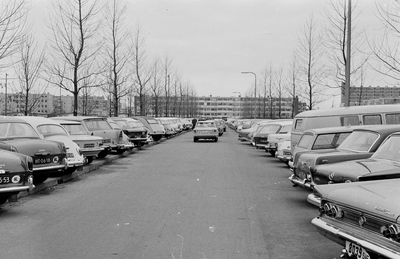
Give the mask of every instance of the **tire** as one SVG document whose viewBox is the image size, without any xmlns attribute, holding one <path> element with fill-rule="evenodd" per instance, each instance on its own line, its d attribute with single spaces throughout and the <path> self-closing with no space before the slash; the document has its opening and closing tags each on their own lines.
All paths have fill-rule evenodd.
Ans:
<svg viewBox="0 0 400 259">
<path fill-rule="evenodd" d="M 0 205 L 6 203 L 9 197 L 10 196 L 1 196 L 0 199 Z"/>
<path fill-rule="evenodd" d="M 99 152 L 97 156 L 99 158 L 105 158 L 109 153 L 109 151 L 108 150 L 104 150 L 100 152 Z"/>
<path fill-rule="evenodd" d="M 199 140 L 196 138 L 194 138 L 193 141 L 196 142 Z"/>
<path fill-rule="evenodd" d="M 118 154 L 122 154 L 127 150 L 123 149 L 118 149 L 117 152 Z"/>
<path fill-rule="evenodd" d="M 154 135 L 156 136 L 152 136 L 152 137 L 154 141 L 158 141 L 161 140 L 162 136 L 160 135 Z"/>
<path fill-rule="evenodd" d="M 214 141 L 217 142 L 218 142 L 218 138 L 215 138 Z"/>
<path fill-rule="evenodd" d="M 33 178 L 33 184 L 36 185 L 40 184 L 47 180 L 48 176 L 46 175 L 35 175 Z"/>
<path fill-rule="evenodd" d="M 93 156 L 89 156 L 91 157 L 86 157 L 86 164 L 89 164 L 93 162 L 94 158 Z"/>
<path fill-rule="evenodd" d="M 275 151 L 270 151 L 269 154 L 270 152 L 271 156 L 275 157 Z"/>
</svg>

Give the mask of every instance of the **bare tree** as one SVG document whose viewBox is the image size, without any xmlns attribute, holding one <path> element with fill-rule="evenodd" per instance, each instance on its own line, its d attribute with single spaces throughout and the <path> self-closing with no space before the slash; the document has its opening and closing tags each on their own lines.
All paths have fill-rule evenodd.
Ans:
<svg viewBox="0 0 400 259">
<path fill-rule="evenodd" d="M 277 110 L 278 110 L 277 117 L 280 118 L 281 118 L 282 108 L 282 102 L 284 87 L 284 83 L 283 68 L 281 68 L 276 71 L 275 91 L 277 94 L 278 105 Z"/>
<path fill-rule="evenodd" d="M 297 94 L 298 83 L 299 71 L 297 57 L 296 55 L 293 55 L 293 58 L 292 63 L 289 69 L 288 80 L 287 91 L 292 98 L 292 113 L 291 117 L 294 118 L 298 111 Z"/>
<path fill-rule="evenodd" d="M 36 107 L 39 101 L 41 96 L 44 95 L 47 88 L 47 81 L 45 85 L 37 85 L 37 81 L 40 80 L 40 76 L 42 71 L 42 66 L 45 60 L 45 56 L 44 49 L 40 51 L 37 49 L 37 45 L 32 35 L 26 35 L 22 41 L 18 50 L 18 59 L 19 61 L 15 63 L 14 68 L 17 78 L 19 81 L 19 89 L 24 99 L 24 115 L 29 115 Z M 32 98 L 32 94 L 36 94 L 35 98 Z"/>
<path fill-rule="evenodd" d="M 26 33 L 26 20 L 28 11 L 27 0 L 4 0 L 0 2 L 0 69 L 7 67 L 11 65 L 11 60 L 5 60 L 16 52 L 23 41 Z"/>
<path fill-rule="evenodd" d="M 325 84 L 323 80 L 325 76 L 323 60 L 323 52 L 320 35 L 318 33 L 318 29 L 315 21 L 312 15 L 306 22 L 303 28 L 302 34 L 299 39 L 299 45 L 297 55 L 301 80 L 306 84 L 305 89 L 298 94 L 306 100 L 309 111 L 313 109 L 315 105 L 321 102 L 323 87 Z"/>
<path fill-rule="evenodd" d="M 171 66 L 172 62 L 170 58 L 167 55 L 164 59 L 163 64 L 164 85 L 165 105 L 165 116 L 167 116 L 167 118 L 170 114 L 170 107 L 171 89 L 170 85 L 171 79 Z"/>
<path fill-rule="evenodd" d="M 161 100 L 162 90 L 162 77 L 160 69 L 160 62 L 158 58 L 156 58 L 153 63 L 152 70 L 152 74 L 151 72 L 152 77 L 150 81 L 150 87 L 152 95 L 152 103 L 155 117 L 160 117 L 158 116 L 162 114 Z"/>
<path fill-rule="evenodd" d="M 146 115 L 146 94 L 148 90 L 148 84 L 151 78 L 151 71 L 148 70 L 146 62 L 147 56 L 144 47 L 145 39 L 141 37 L 140 29 L 138 25 L 136 32 L 132 41 L 131 53 L 132 57 L 133 71 L 134 77 L 133 81 L 135 82 L 134 89 L 137 94 L 139 98 L 139 103 L 140 115 Z"/>
<path fill-rule="evenodd" d="M 400 50 L 398 47 L 398 41 L 400 37 L 400 18 L 399 14 L 400 10 L 400 1 L 396 0 L 389 3 L 387 2 L 383 3 L 377 2 L 377 9 L 378 17 L 381 21 L 384 28 L 381 38 L 370 43 L 373 54 L 377 61 L 377 64 L 374 64 L 375 71 L 391 79 L 397 83 L 400 79 Z"/>
<path fill-rule="evenodd" d="M 73 114 L 75 117 L 78 113 L 78 96 L 80 91 L 86 87 L 93 87 L 99 85 L 88 85 L 82 83 L 87 78 L 98 76 L 102 71 L 95 65 L 98 64 L 96 57 L 101 47 L 97 37 L 99 28 L 101 25 L 100 17 L 98 17 L 101 7 L 99 0 L 90 1 L 78 0 L 65 1 L 61 0 L 55 0 L 53 3 L 53 9 L 49 18 L 48 25 L 51 32 L 52 59 L 47 66 L 49 77 L 48 81 L 69 92 L 74 96 L 74 103 Z M 94 79 L 89 81 L 96 82 Z"/>
<path fill-rule="evenodd" d="M 122 5 L 121 0 L 112 0 L 106 5 L 104 19 L 105 26 L 104 45 L 106 63 L 105 67 L 109 67 L 111 71 L 110 73 L 104 73 L 109 76 L 107 81 L 111 83 L 111 94 L 113 98 L 113 115 L 118 117 L 119 111 L 119 105 L 121 98 L 129 94 L 130 88 L 126 86 L 128 78 L 128 73 L 127 64 L 129 59 L 127 45 L 126 45 L 129 34 L 125 27 L 125 23 L 126 5 Z"/>
<path fill-rule="evenodd" d="M 329 7 L 326 11 L 327 25 L 325 29 L 325 40 L 322 42 L 327 49 L 326 53 L 329 61 L 330 61 L 328 76 L 332 83 L 332 84 L 327 85 L 332 88 L 340 88 L 344 94 L 344 84 L 346 76 L 345 71 L 348 58 L 347 55 L 348 30 L 347 26 L 348 22 L 348 7 L 346 3 L 348 1 L 338 0 L 330 0 L 328 4 Z M 362 49 L 365 43 L 364 33 L 357 28 L 356 23 L 352 23 L 351 34 L 351 41 L 352 45 L 351 50 L 351 58 L 352 62 L 350 74 L 351 76 L 351 85 L 358 84 L 360 83 L 362 69 L 365 73 L 368 57 Z M 356 20 L 359 14 L 356 13 L 357 3 L 352 5 L 352 20 Z"/>
</svg>

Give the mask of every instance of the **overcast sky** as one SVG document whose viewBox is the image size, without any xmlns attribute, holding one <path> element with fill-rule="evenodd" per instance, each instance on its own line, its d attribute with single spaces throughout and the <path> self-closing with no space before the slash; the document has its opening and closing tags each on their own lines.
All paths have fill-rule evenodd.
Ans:
<svg viewBox="0 0 400 259">
<path fill-rule="evenodd" d="M 141 30 L 146 37 L 146 51 L 149 56 L 163 56 L 167 55 L 172 59 L 174 67 L 178 70 L 185 80 L 190 81 L 199 96 L 207 95 L 220 96 L 235 96 L 234 92 L 241 92 L 243 96 L 254 84 L 254 76 L 250 74 L 241 74 L 241 70 L 255 72 L 261 79 L 261 74 L 265 67 L 272 65 L 274 69 L 285 68 L 290 64 L 293 51 L 298 44 L 298 37 L 304 24 L 312 13 L 319 24 L 323 25 L 326 20 L 323 16 L 328 0 L 156 0 L 125 0 L 128 6 L 127 13 L 127 19 L 133 30 L 139 22 Z M 357 26 L 367 28 L 372 35 L 382 27 L 375 15 L 375 0 L 360 0 L 357 8 L 362 11 L 355 22 Z M 50 0 L 34 0 L 33 17 L 36 17 L 35 30 L 41 30 L 42 23 L 40 20 L 48 10 Z M 368 82 L 372 85 L 382 85 L 382 82 L 373 77 Z M 379 0 L 385 2 L 388 0 Z"/>
</svg>

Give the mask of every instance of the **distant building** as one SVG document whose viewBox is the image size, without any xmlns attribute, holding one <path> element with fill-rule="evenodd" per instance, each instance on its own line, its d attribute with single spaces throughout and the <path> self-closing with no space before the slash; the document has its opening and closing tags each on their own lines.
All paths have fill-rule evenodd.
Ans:
<svg viewBox="0 0 400 259">
<path fill-rule="evenodd" d="M 376 101 L 386 99 L 387 104 L 391 104 L 396 99 L 400 98 L 400 87 L 395 87 L 397 86 L 391 87 L 387 86 L 383 87 L 378 86 L 376 87 L 369 86 L 367 87 L 350 87 L 350 106 L 365 105 L 379 104 L 383 104 L 383 101 Z M 341 97 L 341 103 L 344 103 L 344 94 Z M 391 99 L 391 101 L 388 100 Z"/>
</svg>

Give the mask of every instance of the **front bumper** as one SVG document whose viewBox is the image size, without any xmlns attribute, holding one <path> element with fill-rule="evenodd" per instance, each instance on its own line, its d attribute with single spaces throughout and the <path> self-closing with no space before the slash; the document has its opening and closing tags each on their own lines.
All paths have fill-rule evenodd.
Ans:
<svg viewBox="0 0 400 259">
<path fill-rule="evenodd" d="M 291 157 L 292 156 L 278 155 L 277 158 L 282 161 L 285 162 L 290 163 Z"/>
<path fill-rule="evenodd" d="M 350 225 L 345 223 L 341 224 L 340 228 L 335 226 L 335 221 L 325 217 L 315 217 L 311 222 L 317 229 L 320 234 L 325 237 L 341 245 L 345 246 L 346 241 L 348 241 L 356 244 L 367 250 L 368 254 L 380 255 L 379 259 L 380 258 L 400 258 L 400 253 L 398 250 L 398 243 L 372 232 L 368 231 L 364 231 L 357 229 Z"/>
</svg>

